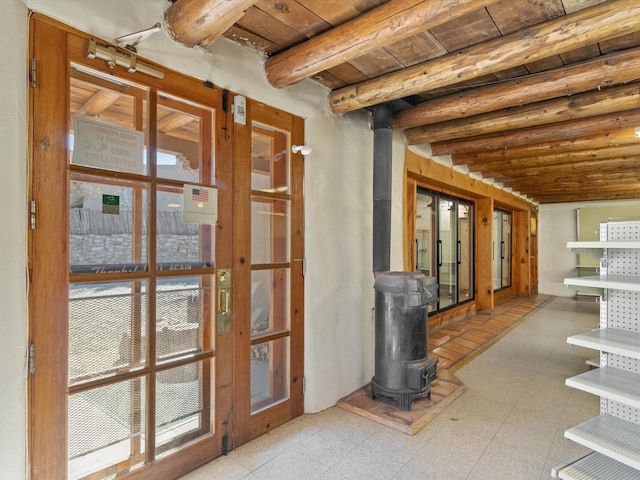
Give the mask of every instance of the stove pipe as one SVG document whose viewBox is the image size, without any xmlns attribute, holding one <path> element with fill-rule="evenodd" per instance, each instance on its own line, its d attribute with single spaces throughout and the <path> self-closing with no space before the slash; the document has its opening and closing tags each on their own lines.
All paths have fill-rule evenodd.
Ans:
<svg viewBox="0 0 640 480">
<path fill-rule="evenodd" d="M 391 104 L 382 104 L 372 108 L 374 140 L 373 160 L 374 164 L 373 177 L 373 272 L 385 272 L 390 270 L 391 205 L 392 154 L 392 128 L 393 120 Z"/>
</svg>

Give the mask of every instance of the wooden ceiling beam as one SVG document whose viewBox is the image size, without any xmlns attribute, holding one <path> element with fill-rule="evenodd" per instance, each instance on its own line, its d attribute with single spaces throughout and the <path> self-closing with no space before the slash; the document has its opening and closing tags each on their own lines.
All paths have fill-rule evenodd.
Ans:
<svg viewBox="0 0 640 480">
<path fill-rule="evenodd" d="M 640 4 L 635 0 L 615 0 L 596 5 L 513 33 L 509 35 L 472 46 L 459 52 L 434 59 L 403 70 L 335 90 L 330 95 L 330 107 L 334 113 L 342 113 L 393 100 L 461 82 L 483 75 L 493 73 L 564 53 L 602 40 L 627 34 L 640 30 L 640 22 L 636 21 L 640 14 Z"/>
<path fill-rule="evenodd" d="M 336 27 L 305 42 L 280 53 L 268 59 L 265 65 L 266 75 L 270 83 L 276 87 L 288 86 L 307 78 L 387 45 L 407 38 L 496 2 L 498 0 L 393 0 L 351 21 Z"/>
<path fill-rule="evenodd" d="M 634 128 L 628 128 L 617 131 L 605 132 L 587 136 L 508 148 L 501 148 L 492 150 L 453 154 L 451 158 L 454 165 L 468 165 L 476 163 L 492 162 L 547 155 L 555 153 L 562 153 L 622 146 L 631 144 L 640 146 L 640 140 L 636 137 Z"/>
<path fill-rule="evenodd" d="M 477 171 L 483 169 L 505 169 L 516 170 L 520 168 L 526 168 L 533 165 L 542 166 L 552 166 L 585 161 L 601 161 L 609 159 L 624 159 L 638 156 L 640 153 L 638 142 L 636 144 L 617 147 L 587 150 L 582 150 L 542 156 L 535 156 L 503 160 L 503 159 L 491 161 L 477 162 L 466 164 L 469 171 Z"/>
<path fill-rule="evenodd" d="M 613 53 L 539 74 L 511 80 L 477 88 L 423 102 L 413 108 L 397 113 L 394 117 L 393 128 L 404 129 L 477 115 L 483 113 L 547 100 L 637 80 L 640 67 L 640 47 Z"/>
<path fill-rule="evenodd" d="M 587 192 L 579 192 L 568 194 L 550 195 L 546 196 L 542 195 L 535 199 L 540 204 L 566 203 L 613 200 L 623 200 L 636 198 L 640 198 L 640 189 L 630 190 L 628 192 L 612 194 L 601 193 L 599 194 L 595 194 Z"/>
<path fill-rule="evenodd" d="M 637 176 L 635 178 L 619 179 L 608 179 L 605 181 L 599 181 L 593 180 L 589 181 L 588 186 L 585 186 L 585 182 L 571 181 L 549 185 L 535 185 L 516 182 L 503 182 L 503 188 L 510 188 L 515 191 L 525 192 L 529 195 L 552 194 L 552 193 L 559 194 L 580 191 L 612 193 L 637 189 L 640 185 L 640 181 Z"/>
<path fill-rule="evenodd" d="M 206 48 L 218 38 L 238 20 L 242 17 L 246 9 L 255 4 L 257 0 L 176 0 L 164 13 L 164 26 L 169 35 L 176 41 L 190 47 L 198 45 Z"/>
<path fill-rule="evenodd" d="M 119 93 L 113 91 L 101 89 L 97 91 L 75 112 L 77 115 L 96 116 L 103 112 L 115 103 L 121 96 Z"/>
<path fill-rule="evenodd" d="M 638 188 L 640 186 L 640 182 L 636 181 L 632 182 L 628 182 L 615 187 L 604 185 L 591 185 L 587 188 L 573 183 L 557 188 L 546 188 L 536 187 L 532 188 L 515 185 L 512 187 L 505 187 L 521 193 L 526 192 L 527 196 L 535 197 L 539 198 L 546 195 L 562 195 L 563 193 L 573 195 L 581 193 L 589 193 L 612 194 L 631 191 Z"/>
<path fill-rule="evenodd" d="M 501 178 L 511 178 L 528 177 L 539 174 L 544 176 L 537 179 L 540 182 L 544 182 L 548 178 L 555 176 L 578 174 L 588 175 L 592 172 L 602 175 L 606 173 L 618 173 L 622 170 L 630 171 L 636 175 L 640 174 L 638 168 L 639 156 L 628 158 L 605 160 L 585 160 L 578 162 L 565 163 L 560 165 L 555 165 L 551 167 L 536 165 L 516 169 L 486 170 L 497 181 L 502 181 Z"/>
<path fill-rule="evenodd" d="M 640 125 L 640 110 L 637 109 L 615 113 L 541 126 L 510 131 L 501 135 L 489 135 L 477 137 L 472 137 L 468 139 L 443 142 L 435 142 L 431 144 L 432 155 L 437 156 L 458 153 L 465 153 L 504 148 L 564 140 L 589 135 L 600 134 L 617 130 L 630 128 Z"/>
<path fill-rule="evenodd" d="M 195 120 L 194 116 L 177 112 L 174 112 L 166 116 L 158 121 L 157 126 L 158 131 L 162 133 L 166 134 L 170 132 L 183 127 Z"/>
<path fill-rule="evenodd" d="M 589 185 L 598 183 L 608 188 L 614 188 L 618 187 L 620 182 L 639 182 L 640 176 L 637 171 L 631 167 L 619 166 L 610 168 L 600 169 L 591 167 L 587 169 L 581 170 L 556 172 L 554 171 L 547 171 L 543 173 L 537 172 L 530 172 L 526 175 L 512 177 L 495 174 L 490 177 L 496 182 L 508 186 L 520 188 L 528 187 L 534 189 L 557 188 L 561 188 L 573 182 L 578 183 L 585 187 Z"/>
<path fill-rule="evenodd" d="M 512 107 L 466 118 L 451 120 L 435 124 L 412 128 L 405 131 L 405 135 L 409 145 L 421 144 L 496 133 L 503 131 L 530 127 L 624 111 L 638 108 L 640 104 L 640 82 L 614 87 L 599 91 L 593 91 L 562 98 L 558 98 L 518 107 Z"/>
</svg>

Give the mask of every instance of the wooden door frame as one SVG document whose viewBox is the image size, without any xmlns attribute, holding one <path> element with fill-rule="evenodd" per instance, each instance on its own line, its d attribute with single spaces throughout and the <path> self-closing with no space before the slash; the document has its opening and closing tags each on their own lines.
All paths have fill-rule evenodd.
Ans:
<svg viewBox="0 0 640 480">
<path fill-rule="evenodd" d="M 68 264 L 68 212 L 55 210 L 59 202 L 46 199 L 68 199 L 68 146 L 69 70 L 70 58 L 94 70 L 110 73 L 103 60 L 86 58 L 86 47 L 89 35 L 40 14 L 31 14 L 29 40 L 29 58 L 37 61 L 37 80 L 29 93 L 29 201 L 36 205 L 35 226 L 28 233 L 29 265 L 29 344 L 34 346 L 35 353 L 28 380 L 28 430 L 29 472 L 32 479 L 64 479 L 67 475 L 67 427 L 68 341 L 65 327 L 68 317 L 68 304 L 60 289 L 66 289 L 69 281 L 68 269 L 59 267 Z M 130 73 L 116 66 L 118 76 L 185 99 L 214 107 L 216 127 L 214 134 L 218 198 L 221 205 L 231 205 L 233 200 L 233 120 L 230 108 L 223 110 L 223 91 L 217 87 L 204 89 L 202 82 L 157 65 L 165 74 L 162 80 Z M 232 361 L 234 328 L 232 324 L 230 331 L 215 336 L 215 365 L 216 377 L 214 433 L 190 446 L 187 465 L 176 469 L 171 456 L 152 461 L 153 468 L 142 468 L 118 477 L 125 479 L 133 476 L 137 479 L 170 478 L 180 475 L 212 459 L 226 449 L 225 443 L 230 427 L 233 398 L 233 367 L 224 368 L 220 359 Z M 219 210 L 216 232 L 216 269 L 232 267 L 234 213 L 232 208 Z M 64 324 L 44 320 L 52 317 L 63 320 Z M 223 136 L 218 126 L 228 128 Z"/>
</svg>

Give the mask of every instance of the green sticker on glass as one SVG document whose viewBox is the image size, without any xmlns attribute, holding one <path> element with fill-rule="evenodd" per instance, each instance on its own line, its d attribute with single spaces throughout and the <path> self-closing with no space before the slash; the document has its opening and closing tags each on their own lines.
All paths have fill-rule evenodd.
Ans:
<svg viewBox="0 0 640 480">
<path fill-rule="evenodd" d="M 112 214 L 119 215 L 119 205 L 120 197 L 116 195 L 108 195 L 102 194 L 102 214 Z"/>
</svg>

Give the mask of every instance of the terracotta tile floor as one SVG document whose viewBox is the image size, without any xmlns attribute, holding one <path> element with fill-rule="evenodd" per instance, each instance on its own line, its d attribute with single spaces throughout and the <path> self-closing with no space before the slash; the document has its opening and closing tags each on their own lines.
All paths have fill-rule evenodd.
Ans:
<svg viewBox="0 0 640 480">
<path fill-rule="evenodd" d="M 529 314 L 555 298 L 549 295 L 536 295 L 526 298 L 515 297 L 496 306 L 493 314 L 477 314 L 466 318 L 433 333 L 429 332 L 428 341 L 429 355 L 439 359 L 438 367 L 455 371 L 484 351 L 510 330 L 517 325 Z"/>
</svg>

